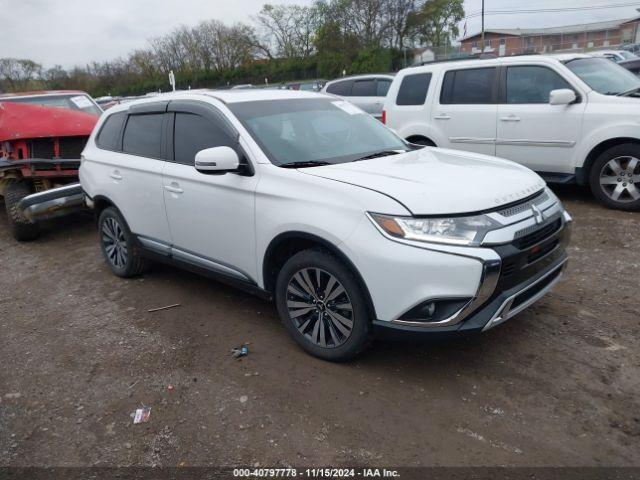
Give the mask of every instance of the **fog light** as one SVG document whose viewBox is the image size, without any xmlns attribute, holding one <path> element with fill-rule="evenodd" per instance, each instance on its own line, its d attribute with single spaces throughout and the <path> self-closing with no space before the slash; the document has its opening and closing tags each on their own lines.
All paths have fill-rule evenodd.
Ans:
<svg viewBox="0 0 640 480">
<path fill-rule="evenodd" d="M 406 321 L 432 323 L 433 322 L 439 322 L 448 319 L 460 310 L 471 301 L 471 298 L 459 298 L 455 299 L 429 300 L 418 305 L 401 316 L 400 320 Z"/>
</svg>

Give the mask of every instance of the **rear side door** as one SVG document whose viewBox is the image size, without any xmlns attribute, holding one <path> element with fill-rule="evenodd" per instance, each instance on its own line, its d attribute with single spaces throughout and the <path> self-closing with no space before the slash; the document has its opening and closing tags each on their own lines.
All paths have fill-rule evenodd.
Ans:
<svg viewBox="0 0 640 480">
<path fill-rule="evenodd" d="M 95 175 L 101 177 L 99 181 L 104 185 L 103 189 L 123 215 L 133 234 L 165 242 L 169 241 L 170 237 L 164 207 L 162 188 L 162 170 L 165 163 L 165 150 L 162 139 L 166 119 L 164 112 L 168 102 L 130 107 L 129 112 L 118 113 L 109 117 L 98 136 L 96 144 L 102 150 L 96 160 Z"/>
<path fill-rule="evenodd" d="M 254 194 L 257 183 L 257 177 L 238 142 L 238 134 L 221 112 L 212 105 L 194 101 L 172 101 L 169 106 L 171 140 L 168 144 L 169 159 L 164 170 L 163 182 L 164 200 L 172 238 L 172 255 L 178 259 L 243 281 L 256 280 L 255 244 Z M 204 149 L 219 146 L 229 146 L 239 153 L 246 166 L 242 173 L 201 173 L 194 168 L 196 153 Z"/>
<path fill-rule="evenodd" d="M 440 95 L 435 101 L 431 114 L 432 128 L 438 132 L 438 137 L 444 139 L 446 143 L 438 146 L 491 155 L 495 154 L 496 129 L 498 90 L 498 67 L 480 67 L 445 71 L 440 84 Z"/>
<path fill-rule="evenodd" d="M 573 173 L 572 159 L 581 134 L 583 114 L 586 106 L 579 93 L 558 71 L 543 65 L 513 65 L 505 68 L 502 74 L 503 84 L 500 104 L 498 108 L 497 140 L 496 155 L 522 164 L 538 172 Z M 549 100 L 550 92 L 557 89 L 570 89 L 575 91 L 578 100 L 571 105 L 550 105 Z"/>
</svg>

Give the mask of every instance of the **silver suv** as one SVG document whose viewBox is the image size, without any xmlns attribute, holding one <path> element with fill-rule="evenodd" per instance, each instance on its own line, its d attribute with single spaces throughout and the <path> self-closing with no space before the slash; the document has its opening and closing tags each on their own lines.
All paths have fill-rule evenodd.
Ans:
<svg viewBox="0 0 640 480">
<path fill-rule="evenodd" d="M 372 74 L 340 78 L 327 83 L 322 90 L 322 93 L 328 93 L 342 98 L 357 106 L 377 119 L 381 119 L 386 95 L 395 76 L 391 74 Z"/>
</svg>

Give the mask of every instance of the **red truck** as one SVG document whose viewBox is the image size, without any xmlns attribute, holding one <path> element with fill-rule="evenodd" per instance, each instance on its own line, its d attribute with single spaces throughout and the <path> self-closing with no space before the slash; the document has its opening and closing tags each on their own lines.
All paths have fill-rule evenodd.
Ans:
<svg viewBox="0 0 640 480">
<path fill-rule="evenodd" d="M 4 198 L 10 229 L 15 239 L 22 241 L 31 240 L 39 237 L 40 229 L 38 222 L 64 214 L 82 205 L 82 193 L 78 183 L 78 172 L 81 154 L 102 110 L 89 95 L 81 91 L 40 91 L 0 95 L 0 195 Z"/>
</svg>

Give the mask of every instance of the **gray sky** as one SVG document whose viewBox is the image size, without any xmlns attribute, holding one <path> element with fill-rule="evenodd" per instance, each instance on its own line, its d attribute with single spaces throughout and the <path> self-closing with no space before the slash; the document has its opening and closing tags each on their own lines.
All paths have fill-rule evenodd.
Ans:
<svg viewBox="0 0 640 480">
<path fill-rule="evenodd" d="M 133 50 L 147 45 L 146 39 L 167 33 L 181 24 L 194 25 L 203 20 L 214 18 L 230 23 L 237 21 L 250 22 L 250 16 L 256 14 L 267 0 L 0 0 L 0 10 L 3 14 L 2 37 L 0 44 L 0 57 L 30 58 L 48 67 L 58 64 L 68 67 L 85 64 L 93 60 L 102 61 L 126 55 Z M 567 13 L 539 14 L 487 15 L 486 28 L 505 28 L 554 26 L 631 17 L 639 14 L 633 6 L 620 8 Z M 629 3 L 634 0 L 486 0 L 486 10 L 548 8 L 568 6 L 599 5 Z M 465 0 L 466 12 L 471 13 L 480 10 L 481 0 Z M 470 18 L 467 25 L 468 33 L 472 34 L 480 30 L 480 18 Z M 271 3 L 295 3 L 310 4 L 312 0 L 271 0 Z"/>
</svg>

